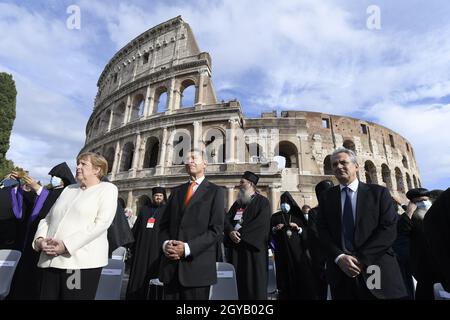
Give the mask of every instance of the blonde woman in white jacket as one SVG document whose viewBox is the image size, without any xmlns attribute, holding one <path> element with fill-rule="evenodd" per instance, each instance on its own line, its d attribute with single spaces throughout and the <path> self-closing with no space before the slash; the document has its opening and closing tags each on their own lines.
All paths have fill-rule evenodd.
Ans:
<svg viewBox="0 0 450 320">
<path fill-rule="evenodd" d="M 33 243 L 33 248 L 41 252 L 38 267 L 42 268 L 41 299 L 50 300 L 60 299 L 65 300 L 94 300 L 102 269 L 108 262 L 108 251 L 107 230 L 113 221 L 116 211 L 118 192 L 117 187 L 111 183 L 101 182 L 101 178 L 107 174 L 108 164 L 104 157 L 94 153 L 83 153 L 78 156 L 77 163 L 76 177 L 78 184 L 70 185 L 64 190 L 46 217 L 40 221 Z"/>
</svg>

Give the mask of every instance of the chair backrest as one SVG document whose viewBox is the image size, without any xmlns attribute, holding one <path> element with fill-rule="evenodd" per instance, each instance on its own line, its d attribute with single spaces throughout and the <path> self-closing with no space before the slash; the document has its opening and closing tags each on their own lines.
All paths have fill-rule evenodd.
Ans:
<svg viewBox="0 0 450 320">
<path fill-rule="evenodd" d="M 209 300 L 238 300 L 238 293 L 237 288 L 236 275 L 234 267 L 232 264 L 223 262 L 216 262 L 217 274 L 217 283 L 211 286 L 210 295 Z"/>
<path fill-rule="evenodd" d="M 434 286 L 434 299 L 437 300 L 450 300 L 450 292 L 445 291 L 441 283 L 435 283 Z"/>
<path fill-rule="evenodd" d="M 113 251 L 112 254 L 112 259 L 117 260 L 125 261 L 127 250 L 125 247 L 119 247 Z"/>
<path fill-rule="evenodd" d="M 268 278 L 267 289 L 267 293 L 272 294 L 276 293 L 277 291 L 276 273 L 275 262 L 273 257 L 269 257 L 268 261 Z"/>
<path fill-rule="evenodd" d="M 120 296 L 122 287 L 122 282 L 124 273 L 125 265 L 124 261 L 121 260 L 109 259 L 109 262 L 107 266 L 103 267 L 96 295 L 95 300 L 120 300 Z"/>
<path fill-rule="evenodd" d="M 10 291 L 10 288 L 14 273 L 21 256 L 21 252 L 16 250 L 2 249 L 0 252 L 0 300 L 5 299 L 8 295 Z"/>
</svg>

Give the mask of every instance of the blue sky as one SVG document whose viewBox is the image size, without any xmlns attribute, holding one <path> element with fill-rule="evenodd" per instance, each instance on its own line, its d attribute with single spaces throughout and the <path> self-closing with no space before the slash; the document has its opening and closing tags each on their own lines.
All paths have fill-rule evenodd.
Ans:
<svg viewBox="0 0 450 320">
<path fill-rule="evenodd" d="M 247 116 L 258 116 L 261 111 L 306 110 L 353 116 L 376 122 L 392 129 L 407 138 L 413 145 L 420 170 L 423 186 L 446 189 L 450 184 L 450 136 L 446 130 L 450 122 L 450 4 L 442 1 L 276 1 L 101 1 L 89 0 L 55 1 L 0 1 L 0 70 L 13 74 L 18 90 L 16 119 L 7 156 L 43 182 L 50 180 L 47 174 L 52 165 L 65 161 L 74 167 L 74 158 L 84 144 L 86 123 L 92 111 L 98 77 L 106 64 L 116 51 L 137 35 L 157 24 L 179 15 L 191 25 L 201 49 L 210 53 L 213 61 L 213 79 L 219 100 L 239 99 Z M 68 5 L 78 5 L 81 13 L 81 30 L 71 30 L 66 27 Z M 380 29 L 370 29 L 365 25 L 369 15 L 366 11 L 371 4 L 380 7 Z"/>
</svg>

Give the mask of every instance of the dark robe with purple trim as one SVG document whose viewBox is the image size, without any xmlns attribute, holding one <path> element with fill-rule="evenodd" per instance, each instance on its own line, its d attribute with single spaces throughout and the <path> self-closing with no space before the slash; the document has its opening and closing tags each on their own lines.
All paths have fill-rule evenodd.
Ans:
<svg viewBox="0 0 450 320">
<path fill-rule="evenodd" d="M 15 189 L 11 187 L 7 187 L 0 189 L 0 249 L 16 249 L 16 238 L 18 229 L 22 215 L 20 211 L 20 216 L 16 218 L 13 208 L 13 201 L 12 196 L 16 197 Z"/>
<path fill-rule="evenodd" d="M 14 275 L 10 293 L 7 299 L 14 299 L 29 300 L 38 299 L 40 294 L 40 270 L 37 266 L 40 253 L 35 251 L 32 247 L 32 242 L 38 226 L 41 219 L 44 219 L 64 189 L 63 188 L 48 190 L 43 188 L 39 196 L 36 197 L 31 212 L 20 228 L 23 235 L 21 238 L 20 247 L 22 255 Z"/>
<path fill-rule="evenodd" d="M 22 250 L 22 255 L 14 275 L 10 293 L 7 299 L 38 299 L 40 295 L 40 270 L 37 266 L 40 254 L 32 249 L 32 242 L 38 226 L 41 219 L 45 218 L 63 191 L 66 186 L 76 183 L 75 179 L 68 165 L 64 162 L 55 166 L 50 170 L 49 175 L 58 177 L 62 179 L 64 187 L 60 187 L 48 190 L 43 188 L 38 197 L 34 192 L 29 192 L 17 193 L 17 197 L 12 206 L 16 216 L 22 203 L 28 209 L 24 211 L 23 223 L 19 226 L 19 233 L 18 250 Z M 23 194 L 23 200 L 20 198 Z"/>
</svg>

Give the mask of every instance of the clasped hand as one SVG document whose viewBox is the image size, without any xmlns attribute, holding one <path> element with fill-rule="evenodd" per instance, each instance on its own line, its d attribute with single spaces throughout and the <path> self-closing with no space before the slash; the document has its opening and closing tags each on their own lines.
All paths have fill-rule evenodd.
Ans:
<svg viewBox="0 0 450 320">
<path fill-rule="evenodd" d="M 48 255 L 51 256 L 55 257 L 62 254 L 66 252 L 66 248 L 63 242 L 63 241 L 55 239 L 49 238 L 40 238 L 36 240 L 36 245 L 38 250 L 43 252 Z"/>
<path fill-rule="evenodd" d="M 360 262 L 356 257 L 349 255 L 342 255 L 344 256 L 340 257 L 337 263 L 341 270 L 349 277 L 353 278 L 357 276 L 361 273 L 363 268 L 361 263 Z"/>
<path fill-rule="evenodd" d="M 164 253 L 166 257 L 170 260 L 178 260 L 184 257 L 185 252 L 184 251 L 184 243 L 183 241 L 173 240 L 169 240 L 166 244 L 164 248 Z"/>
</svg>

